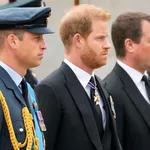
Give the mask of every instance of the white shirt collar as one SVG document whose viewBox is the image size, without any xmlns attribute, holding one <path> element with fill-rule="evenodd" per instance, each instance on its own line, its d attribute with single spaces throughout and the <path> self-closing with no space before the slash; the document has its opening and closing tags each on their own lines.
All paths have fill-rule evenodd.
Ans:
<svg viewBox="0 0 150 150">
<path fill-rule="evenodd" d="M 83 87 L 84 89 L 86 87 L 91 77 L 91 75 L 80 68 L 76 66 L 69 61 L 65 58 L 64 61 L 72 70 L 75 74 L 78 79 Z M 93 77 L 94 73 L 94 71 L 92 74 Z"/>
<path fill-rule="evenodd" d="M 22 77 L 20 75 L 7 65 L 1 61 L 0 62 L 0 66 L 5 69 L 5 70 L 9 75 L 15 83 L 17 86 L 17 88 L 22 80 Z"/>
<path fill-rule="evenodd" d="M 125 64 L 119 60 L 117 60 L 117 62 L 128 74 L 132 79 L 133 80 L 135 84 L 139 84 L 140 83 L 143 76 L 143 74 L 136 70 Z"/>
</svg>

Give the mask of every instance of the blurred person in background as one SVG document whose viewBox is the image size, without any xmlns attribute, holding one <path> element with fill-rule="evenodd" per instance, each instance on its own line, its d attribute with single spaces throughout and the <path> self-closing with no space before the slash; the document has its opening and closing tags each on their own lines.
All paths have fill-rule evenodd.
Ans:
<svg viewBox="0 0 150 150">
<path fill-rule="evenodd" d="M 150 136 L 150 83 L 145 75 L 146 70 L 150 70 L 150 15 L 140 12 L 128 12 L 120 15 L 117 18 L 114 22 L 111 29 L 111 33 L 112 39 L 116 53 L 117 58 L 117 62 L 115 66 L 105 79 L 107 91 L 112 95 L 115 104 L 116 114 L 117 127 L 119 136 L 123 149 L 124 150 L 150 150 L 150 140 L 149 142 Z"/>
</svg>

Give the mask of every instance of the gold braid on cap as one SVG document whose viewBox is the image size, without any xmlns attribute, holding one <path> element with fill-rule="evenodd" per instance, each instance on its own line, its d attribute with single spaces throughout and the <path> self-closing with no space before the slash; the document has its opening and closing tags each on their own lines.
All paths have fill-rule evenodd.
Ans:
<svg viewBox="0 0 150 150">
<path fill-rule="evenodd" d="M 9 109 L 6 102 L 5 98 L 0 90 L 0 100 L 2 107 L 4 115 L 8 129 L 10 137 L 11 142 L 14 149 L 15 150 L 20 150 L 20 148 L 22 148 L 26 146 L 26 150 L 39 150 L 38 142 L 39 142 L 38 138 L 36 138 L 36 135 L 33 122 L 33 118 L 31 113 L 29 113 L 29 111 L 27 107 L 22 108 L 22 114 L 24 122 L 25 129 L 26 133 L 26 137 L 24 143 L 18 142 L 18 139 L 17 141 L 16 137 L 13 127 L 10 115 Z M 33 144 L 33 148 L 32 146 Z"/>
</svg>

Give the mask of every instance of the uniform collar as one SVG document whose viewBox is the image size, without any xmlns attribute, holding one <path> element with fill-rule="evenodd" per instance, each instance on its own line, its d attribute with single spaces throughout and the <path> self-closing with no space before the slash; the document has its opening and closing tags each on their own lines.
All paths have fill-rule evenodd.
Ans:
<svg viewBox="0 0 150 150">
<path fill-rule="evenodd" d="M 22 80 L 22 77 L 15 71 L 3 62 L 1 60 L 0 62 L 0 66 L 5 69 L 5 70 L 9 75 L 17 86 L 17 88 Z"/>
</svg>

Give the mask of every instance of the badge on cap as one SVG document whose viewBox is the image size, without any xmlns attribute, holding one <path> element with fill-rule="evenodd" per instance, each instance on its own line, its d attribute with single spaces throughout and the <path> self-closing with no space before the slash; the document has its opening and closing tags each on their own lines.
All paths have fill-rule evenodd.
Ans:
<svg viewBox="0 0 150 150">
<path fill-rule="evenodd" d="M 46 23 L 48 24 L 48 16 L 46 19 Z"/>
</svg>

